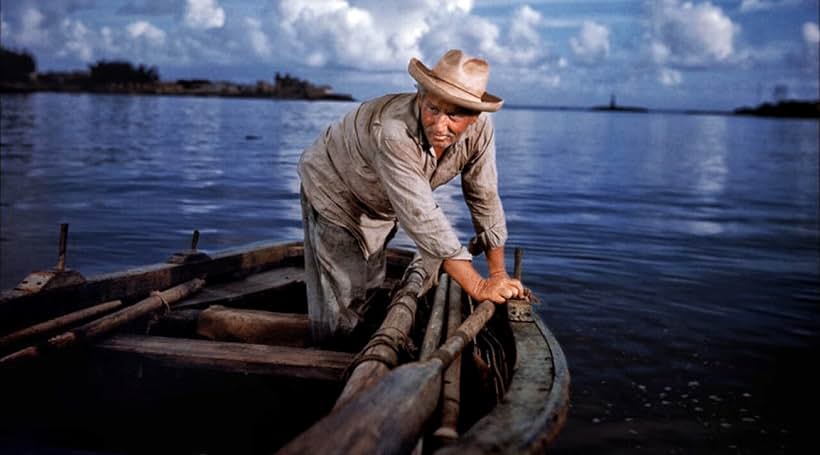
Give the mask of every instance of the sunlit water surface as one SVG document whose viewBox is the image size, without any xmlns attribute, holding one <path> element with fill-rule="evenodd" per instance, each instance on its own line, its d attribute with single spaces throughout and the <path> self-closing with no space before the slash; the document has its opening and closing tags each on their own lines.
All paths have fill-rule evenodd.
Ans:
<svg viewBox="0 0 820 455">
<path fill-rule="evenodd" d="M 810 420 L 800 416 L 818 410 L 817 376 L 810 367 L 820 356 L 820 308 L 818 250 L 818 122 L 713 116 L 577 112 L 505 108 L 495 115 L 499 179 L 510 231 L 509 245 L 524 247 L 524 282 L 544 300 L 539 312 L 565 349 L 572 376 L 572 405 L 567 425 L 555 445 L 558 453 L 630 453 L 638 449 L 663 453 L 788 453 L 807 440 Z M 70 223 L 68 266 L 88 276 L 164 260 L 174 252 L 188 247 L 193 229 L 201 231 L 200 248 L 209 252 L 254 241 L 289 241 L 302 239 L 296 165 L 300 153 L 328 123 L 356 105 L 351 103 L 318 103 L 196 98 L 40 94 L 0 97 L 0 285 L 8 289 L 29 272 L 55 265 L 59 223 Z M 472 227 L 456 183 L 437 191 L 439 200 L 466 243 Z M 412 247 L 406 236 L 400 235 L 393 246 Z"/>
</svg>

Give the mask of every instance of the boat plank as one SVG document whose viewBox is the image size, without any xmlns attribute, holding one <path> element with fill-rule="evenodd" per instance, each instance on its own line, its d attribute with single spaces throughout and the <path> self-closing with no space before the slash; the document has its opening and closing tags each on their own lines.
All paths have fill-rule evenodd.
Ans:
<svg viewBox="0 0 820 455">
<path fill-rule="evenodd" d="M 93 345 L 96 350 L 114 353 L 119 355 L 128 354 L 158 362 L 170 366 L 202 368 L 226 372 L 333 381 L 341 381 L 345 370 L 354 358 L 354 354 L 341 352 L 278 346 L 238 343 L 125 334 L 117 334 Z"/>
<path fill-rule="evenodd" d="M 304 270 L 300 267 L 281 267 L 269 271 L 251 275 L 241 280 L 207 286 L 198 294 L 178 304 L 176 308 L 186 308 L 203 307 L 217 304 L 230 306 L 230 303 L 268 292 L 275 292 L 281 288 L 296 282 L 304 282 Z"/>
</svg>

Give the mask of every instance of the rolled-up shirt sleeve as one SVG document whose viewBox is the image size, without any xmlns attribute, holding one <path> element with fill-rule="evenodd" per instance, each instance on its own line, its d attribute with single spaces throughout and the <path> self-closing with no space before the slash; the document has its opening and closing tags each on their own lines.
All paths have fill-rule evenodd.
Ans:
<svg viewBox="0 0 820 455">
<path fill-rule="evenodd" d="M 460 259 L 471 260 L 472 256 L 461 244 L 454 229 L 433 196 L 430 184 L 424 176 L 419 159 L 410 154 L 422 153 L 417 147 L 409 146 L 395 139 L 385 139 L 374 166 L 394 210 L 399 223 L 418 248 L 430 270 L 438 268 L 444 259 Z"/>
<path fill-rule="evenodd" d="M 465 200 L 470 212 L 472 221 L 476 234 L 469 242 L 469 252 L 476 255 L 488 250 L 504 245 L 508 236 L 504 212 L 498 190 L 498 180 L 495 156 L 494 130 L 489 118 L 485 123 L 475 145 L 477 151 L 462 171 L 462 187 Z"/>
</svg>

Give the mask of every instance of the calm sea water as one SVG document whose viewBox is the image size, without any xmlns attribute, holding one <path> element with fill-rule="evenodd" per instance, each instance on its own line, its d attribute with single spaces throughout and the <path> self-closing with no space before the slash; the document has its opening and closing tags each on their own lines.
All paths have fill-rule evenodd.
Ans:
<svg viewBox="0 0 820 455">
<path fill-rule="evenodd" d="M 572 406 L 568 423 L 554 447 L 558 453 L 792 453 L 806 440 L 818 406 L 816 362 L 820 357 L 820 261 L 818 251 L 818 121 L 809 121 L 664 114 L 631 114 L 505 109 L 495 115 L 500 186 L 509 222 L 510 245 L 524 247 L 524 281 L 545 301 L 538 310 L 564 347 L 572 375 Z M 0 286 L 10 288 L 30 271 L 52 267 L 56 260 L 59 223 L 70 223 L 68 266 L 88 276 L 164 260 L 174 252 L 189 247 L 192 230 L 201 231 L 200 248 L 211 251 L 255 241 L 301 240 L 296 163 L 299 155 L 321 129 L 356 104 L 191 98 L 37 94 L 0 97 Z M 457 185 L 437 190 L 439 199 L 466 242 L 472 228 Z M 400 234 L 393 244 L 410 248 L 411 242 Z"/>
</svg>

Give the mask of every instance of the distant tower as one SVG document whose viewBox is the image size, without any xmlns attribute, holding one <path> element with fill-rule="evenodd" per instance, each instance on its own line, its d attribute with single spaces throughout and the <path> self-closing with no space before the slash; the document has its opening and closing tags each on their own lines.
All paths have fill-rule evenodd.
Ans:
<svg viewBox="0 0 820 455">
<path fill-rule="evenodd" d="M 616 98 L 614 92 L 612 95 L 611 93 L 610 106 L 609 104 L 610 109 L 615 109 L 616 105 Z"/>
</svg>

